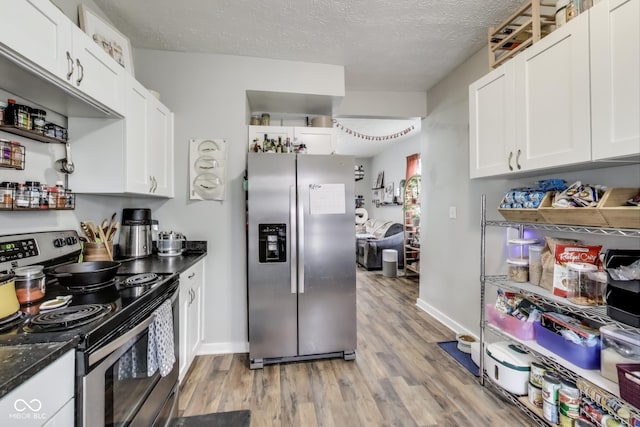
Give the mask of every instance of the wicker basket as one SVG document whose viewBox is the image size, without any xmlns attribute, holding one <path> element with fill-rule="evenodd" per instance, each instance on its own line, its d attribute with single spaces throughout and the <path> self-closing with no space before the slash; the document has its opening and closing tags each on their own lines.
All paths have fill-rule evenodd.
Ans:
<svg viewBox="0 0 640 427">
<path fill-rule="evenodd" d="M 620 397 L 635 407 L 640 408 L 640 364 L 616 364 L 617 368 L 620 393 Z"/>
</svg>

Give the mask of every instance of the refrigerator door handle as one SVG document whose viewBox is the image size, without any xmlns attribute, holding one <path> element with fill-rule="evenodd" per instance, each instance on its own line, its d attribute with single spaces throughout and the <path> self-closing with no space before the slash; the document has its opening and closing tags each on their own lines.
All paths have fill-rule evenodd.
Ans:
<svg viewBox="0 0 640 427">
<path fill-rule="evenodd" d="M 296 211 L 296 186 L 290 186 L 290 211 L 289 213 L 290 217 L 289 244 L 290 252 L 289 256 L 290 268 L 291 293 L 293 294 L 297 293 L 297 247 L 295 233 L 297 220 Z"/>
<path fill-rule="evenodd" d="M 305 280 L 304 273 L 305 267 L 304 252 L 305 248 L 304 239 L 304 206 L 303 199 L 299 192 L 298 197 L 298 207 L 297 211 L 298 219 L 297 229 L 298 251 L 298 264 L 299 268 L 297 269 L 298 275 L 299 293 L 304 293 L 305 287 Z"/>
</svg>

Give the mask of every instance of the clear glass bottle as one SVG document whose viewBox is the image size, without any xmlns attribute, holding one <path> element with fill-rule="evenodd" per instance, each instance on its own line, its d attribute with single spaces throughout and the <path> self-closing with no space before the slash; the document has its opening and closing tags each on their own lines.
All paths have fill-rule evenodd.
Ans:
<svg viewBox="0 0 640 427">
<path fill-rule="evenodd" d="M 25 186 L 25 184 L 18 184 L 15 196 L 15 204 L 17 208 L 29 208 L 29 190 Z"/>
</svg>

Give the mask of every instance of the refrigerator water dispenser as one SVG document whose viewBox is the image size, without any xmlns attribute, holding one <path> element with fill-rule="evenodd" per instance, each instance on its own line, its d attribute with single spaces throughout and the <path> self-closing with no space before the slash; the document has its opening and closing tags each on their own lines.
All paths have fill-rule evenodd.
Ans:
<svg viewBox="0 0 640 427">
<path fill-rule="evenodd" d="M 286 224 L 259 224 L 259 263 L 286 262 Z"/>
</svg>

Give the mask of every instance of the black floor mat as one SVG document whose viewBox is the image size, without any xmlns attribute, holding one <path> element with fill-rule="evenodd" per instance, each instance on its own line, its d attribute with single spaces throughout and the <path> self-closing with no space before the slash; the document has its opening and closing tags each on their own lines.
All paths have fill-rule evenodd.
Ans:
<svg viewBox="0 0 640 427">
<path fill-rule="evenodd" d="M 170 427 L 207 427 L 214 426 L 237 427 L 249 427 L 251 412 L 248 410 L 241 410 L 237 411 L 234 411 L 215 413 L 200 415 L 183 417 L 179 417 L 173 420 Z"/>
</svg>

